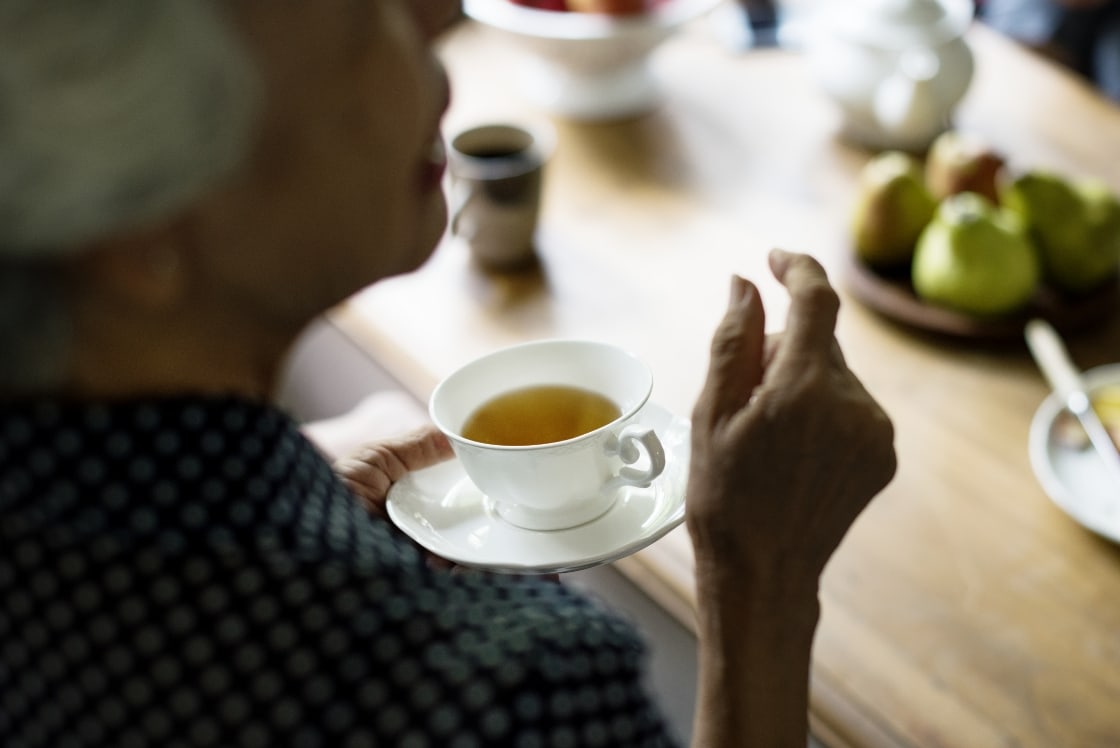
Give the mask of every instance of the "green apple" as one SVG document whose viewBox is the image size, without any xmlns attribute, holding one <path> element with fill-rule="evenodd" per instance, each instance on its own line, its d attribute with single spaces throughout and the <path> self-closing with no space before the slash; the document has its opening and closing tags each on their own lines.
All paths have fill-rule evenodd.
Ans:
<svg viewBox="0 0 1120 748">
<path fill-rule="evenodd" d="M 1016 217 L 977 193 L 962 192 L 942 200 L 935 216 L 918 240 L 912 267 L 912 282 L 919 297 L 934 304 L 976 316 L 997 316 L 1013 312 L 1025 306 L 1034 294 L 1040 279 L 1040 270 L 1037 255 Z"/>
<path fill-rule="evenodd" d="M 1074 186 L 1085 207 L 1085 215 L 1090 231 L 1090 244 L 1076 260 L 1072 258 L 1068 261 L 1065 271 L 1067 286 L 1078 290 L 1089 290 L 1110 280 L 1115 280 L 1120 272 L 1120 197 L 1104 181 L 1095 179 L 1084 179 L 1076 182 Z"/>
<path fill-rule="evenodd" d="M 1003 203 L 1020 216 L 1032 241 L 1038 249 L 1045 279 L 1055 287 L 1072 295 L 1083 294 L 1117 275 L 1120 264 L 1120 212 L 1116 196 L 1104 183 L 1093 180 L 1071 180 L 1052 172 L 1033 170 L 1016 177 L 1007 184 L 1002 193 Z"/>
<path fill-rule="evenodd" d="M 874 156 L 865 166 L 860 174 L 851 226 L 857 256 L 869 265 L 880 268 L 907 265 L 911 260 L 917 238 L 933 216 L 937 204 L 926 187 L 921 163 L 911 155 L 898 151 L 887 151 Z"/>
</svg>

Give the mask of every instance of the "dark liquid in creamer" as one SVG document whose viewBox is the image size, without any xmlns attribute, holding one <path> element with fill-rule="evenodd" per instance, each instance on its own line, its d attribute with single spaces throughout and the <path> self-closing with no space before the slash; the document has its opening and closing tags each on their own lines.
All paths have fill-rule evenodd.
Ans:
<svg viewBox="0 0 1120 748">
<path fill-rule="evenodd" d="M 473 158 L 487 160 L 494 160 L 520 158 L 524 156 L 524 149 L 496 148 L 490 149 L 481 149 L 465 154 Z"/>
<path fill-rule="evenodd" d="M 473 441 L 504 446 L 524 446 L 564 441 L 592 431 L 612 422 L 621 415 L 621 410 L 614 402 L 600 394 L 585 389 L 563 385 L 541 385 L 514 390 L 495 397 L 483 404 L 469 416 L 461 431 L 462 436 Z"/>
</svg>

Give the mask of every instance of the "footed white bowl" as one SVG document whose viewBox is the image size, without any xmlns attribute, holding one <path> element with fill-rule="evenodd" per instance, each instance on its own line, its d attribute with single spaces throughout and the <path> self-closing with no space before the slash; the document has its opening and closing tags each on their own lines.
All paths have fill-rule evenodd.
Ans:
<svg viewBox="0 0 1120 748">
<path fill-rule="evenodd" d="M 464 10 L 469 17 L 503 35 L 523 50 L 525 59 L 520 82 L 525 97 L 550 113 L 574 119 L 597 120 L 615 119 L 638 115 L 655 107 L 659 100 L 659 90 L 648 66 L 652 52 L 683 25 L 709 12 L 726 0 L 667 0 L 649 12 L 639 15 L 612 16 L 604 14 L 540 10 L 515 4 L 507 0 L 464 0 Z"/>
</svg>

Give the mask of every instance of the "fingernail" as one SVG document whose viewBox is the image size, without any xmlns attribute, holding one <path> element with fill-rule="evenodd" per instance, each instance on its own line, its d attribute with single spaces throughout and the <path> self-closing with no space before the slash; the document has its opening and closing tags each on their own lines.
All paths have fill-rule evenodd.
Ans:
<svg viewBox="0 0 1120 748">
<path fill-rule="evenodd" d="M 737 304 L 742 301 L 749 286 L 745 279 L 737 275 L 733 275 L 731 278 L 730 296 L 729 303 L 733 305 Z"/>
</svg>

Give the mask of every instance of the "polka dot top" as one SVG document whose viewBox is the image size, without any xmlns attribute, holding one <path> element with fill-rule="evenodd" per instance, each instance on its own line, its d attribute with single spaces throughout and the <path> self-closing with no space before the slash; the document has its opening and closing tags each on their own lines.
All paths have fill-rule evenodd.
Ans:
<svg viewBox="0 0 1120 748">
<path fill-rule="evenodd" d="M 0 744 L 6 748 L 229 746 L 355 748 L 360 746 L 519 747 L 658 746 L 671 744 L 663 722 L 641 685 L 642 645 L 628 625 L 560 584 L 535 579 L 433 570 L 390 525 L 368 516 L 290 419 L 267 406 L 234 398 L 181 398 L 106 404 L 25 403 L 0 406 Z"/>
</svg>

